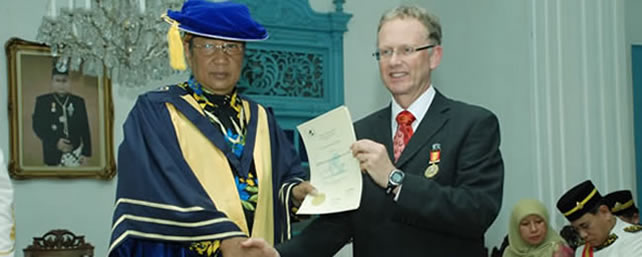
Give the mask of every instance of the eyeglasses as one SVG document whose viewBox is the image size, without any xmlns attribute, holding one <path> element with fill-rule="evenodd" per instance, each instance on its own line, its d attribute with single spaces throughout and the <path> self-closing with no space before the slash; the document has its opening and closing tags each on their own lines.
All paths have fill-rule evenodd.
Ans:
<svg viewBox="0 0 642 257">
<path fill-rule="evenodd" d="M 200 54 L 207 55 L 213 55 L 216 51 L 217 49 L 221 49 L 222 52 L 226 54 L 231 56 L 238 55 L 242 53 L 242 46 L 239 44 L 230 43 L 226 43 L 219 45 L 208 43 L 204 44 L 192 44 L 192 48 L 193 47 L 198 50 Z"/>
<path fill-rule="evenodd" d="M 429 49 L 430 49 L 436 46 L 437 45 L 431 44 L 423 46 L 418 47 L 406 46 L 395 48 L 379 49 L 372 54 L 378 62 L 379 61 L 391 58 L 395 52 L 399 55 L 404 57 L 409 56 L 418 51 Z"/>
</svg>

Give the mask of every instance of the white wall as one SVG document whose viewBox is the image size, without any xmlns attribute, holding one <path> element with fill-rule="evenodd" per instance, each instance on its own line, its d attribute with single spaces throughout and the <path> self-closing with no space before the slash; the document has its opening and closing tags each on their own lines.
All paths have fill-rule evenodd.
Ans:
<svg viewBox="0 0 642 257">
<path fill-rule="evenodd" d="M 15 196 L 16 234 L 16 256 L 22 256 L 22 249 L 31 243 L 31 237 L 40 235 L 52 229 L 65 228 L 86 235 L 86 239 L 96 246 L 97 256 L 105 255 L 111 223 L 111 208 L 114 197 L 114 181 L 80 180 L 39 180 L 14 181 Z M 29 40 L 34 40 L 42 17 L 45 12 L 46 1 L 30 0 L 32 1 L 6 1 L 0 9 L 0 21 L 3 25 L 0 31 L 0 42 L 4 43 L 11 37 L 18 37 Z M 0 145 L 5 153 L 9 153 L 8 120 L 6 109 L 7 103 L 7 65 L 5 51 L 0 56 L 0 104 L 3 108 L 0 112 Z"/>
<path fill-rule="evenodd" d="M 22 256 L 22 249 L 32 243 L 32 237 L 39 236 L 52 229 L 63 228 L 85 236 L 86 241 L 95 246 L 95 256 L 106 256 L 110 235 L 113 203 L 115 195 L 116 179 L 105 181 L 90 179 L 63 180 L 57 179 L 34 179 L 32 180 L 14 181 L 15 197 L 16 233 L 16 256 Z M 17 37 L 28 40 L 34 41 L 48 2 L 40 0 L 29 0 L 25 1 L 6 1 L 0 11 L 0 23 L 4 24 L 0 31 L 0 42 L 5 43 L 10 37 Z M 121 88 L 118 84 L 113 84 L 114 122 L 114 145 L 116 150 L 122 139 L 122 125 L 138 94 L 142 92 L 180 79 L 174 77 L 160 83 L 137 89 Z M 0 106 L 7 107 L 7 64 L 5 52 L 0 53 Z M 0 146 L 5 153 L 9 153 L 9 142 L 8 119 L 6 109 L 0 112 Z M 59 7 L 63 8 L 68 1 L 57 1 Z"/>
<path fill-rule="evenodd" d="M 487 234 L 487 245 L 491 248 L 499 244 L 507 230 L 506 221 L 511 207 L 519 199 L 526 197 L 541 198 L 550 209 L 557 227 L 564 221 L 554 208 L 554 203 L 563 190 L 587 177 L 595 180 L 603 193 L 620 188 L 634 188 L 632 124 L 629 42 L 641 43 L 642 5 L 639 0 L 615 0 L 611 1 L 589 0 L 487 0 L 483 1 L 469 0 L 347 0 L 343 10 L 354 15 L 350 22 L 344 40 L 345 101 L 356 120 L 385 105 L 391 99 L 379 79 L 377 65 L 371 55 L 375 44 L 377 23 L 381 12 L 402 2 L 413 2 L 429 9 L 441 17 L 444 33 L 444 60 L 435 74 L 435 85 L 448 96 L 487 107 L 499 116 L 502 133 L 502 149 L 506 166 L 504 203 L 500 215 Z M 105 255 L 109 238 L 115 186 L 115 181 L 77 180 L 39 180 L 15 181 L 18 257 L 33 237 L 55 228 L 67 228 L 86 236 L 87 240 L 96 246 L 96 256 Z M 41 17 L 45 12 L 46 0 L 6 1 L 0 11 L 0 43 L 14 36 L 34 40 Z M 115 111 L 114 146 L 122 140 L 122 123 L 140 90 L 124 89 L 115 84 L 113 90 Z M 0 59 L 0 106 L 7 106 L 6 57 L 3 50 Z M 0 146 L 6 153 L 9 148 L 7 111 L 0 111 Z M 330 0 L 311 0 L 312 7 L 320 12 L 334 10 Z"/>
</svg>

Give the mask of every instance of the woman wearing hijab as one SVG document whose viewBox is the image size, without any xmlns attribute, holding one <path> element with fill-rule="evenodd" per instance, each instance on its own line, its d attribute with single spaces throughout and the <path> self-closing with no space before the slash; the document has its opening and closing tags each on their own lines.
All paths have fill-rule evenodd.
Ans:
<svg viewBox="0 0 642 257">
<path fill-rule="evenodd" d="M 549 218 L 547 209 L 540 201 L 532 199 L 522 199 L 514 206 L 509 223 L 509 231 L 508 235 L 509 241 L 509 245 L 504 252 L 503 257 L 569 257 L 573 256 L 573 251 L 567 246 L 565 242 L 555 231 L 551 229 L 548 223 Z"/>
<path fill-rule="evenodd" d="M 0 257 L 14 257 L 15 233 L 15 221 L 13 213 L 14 197 L 14 193 L 11 181 L 7 172 L 2 149 L 0 149 Z"/>
</svg>

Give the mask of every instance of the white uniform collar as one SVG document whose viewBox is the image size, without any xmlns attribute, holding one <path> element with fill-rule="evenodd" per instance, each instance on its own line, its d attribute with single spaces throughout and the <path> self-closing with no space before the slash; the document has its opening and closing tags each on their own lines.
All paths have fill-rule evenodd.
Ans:
<svg viewBox="0 0 642 257">
<path fill-rule="evenodd" d="M 414 132 L 423 119 L 433 100 L 436 94 L 433 84 L 431 84 L 427 90 L 409 106 L 407 110 L 412 113 L 416 120 L 411 124 Z M 395 100 L 396 99 L 392 98 L 391 109 L 391 120 L 392 136 L 393 138 L 398 126 L 396 120 L 396 116 L 404 110 Z"/>
</svg>

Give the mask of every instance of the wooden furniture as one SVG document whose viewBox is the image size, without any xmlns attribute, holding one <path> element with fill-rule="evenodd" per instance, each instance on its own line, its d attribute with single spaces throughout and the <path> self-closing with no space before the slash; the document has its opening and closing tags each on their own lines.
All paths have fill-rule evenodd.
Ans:
<svg viewBox="0 0 642 257">
<path fill-rule="evenodd" d="M 84 236 L 78 236 L 68 230 L 60 229 L 52 230 L 46 233 L 41 237 L 34 237 L 32 245 L 30 245 L 23 249 L 24 257 L 93 257 L 94 246 L 84 241 Z"/>
</svg>

